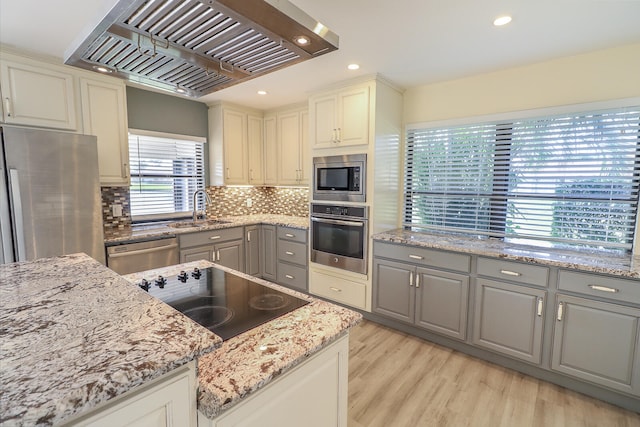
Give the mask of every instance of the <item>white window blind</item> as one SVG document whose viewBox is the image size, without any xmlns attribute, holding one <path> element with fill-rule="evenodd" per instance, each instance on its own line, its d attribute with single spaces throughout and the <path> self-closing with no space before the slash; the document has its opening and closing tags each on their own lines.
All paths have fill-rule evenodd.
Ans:
<svg viewBox="0 0 640 427">
<path fill-rule="evenodd" d="M 631 249 L 634 233 L 640 181 L 640 107 L 634 107 L 520 120 L 515 120 L 442 128 L 408 129 L 406 151 L 404 226 L 487 235 L 523 242 L 551 245 L 561 243 Z"/>
<path fill-rule="evenodd" d="M 199 189 L 204 189 L 204 142 L 200 140 L 182 139 L 171 136 L 152 136 L 144 134 L 137 134 L 132 132 L 129 136 L 129 149 L 131 181 L 130 192 L 131 213 L 134 221 L 172 218 L 189 215 L 193 210 L 193 193 Z M 200 196 L 199 205 L 202 206 L 203 201 Z"/>
</svg>

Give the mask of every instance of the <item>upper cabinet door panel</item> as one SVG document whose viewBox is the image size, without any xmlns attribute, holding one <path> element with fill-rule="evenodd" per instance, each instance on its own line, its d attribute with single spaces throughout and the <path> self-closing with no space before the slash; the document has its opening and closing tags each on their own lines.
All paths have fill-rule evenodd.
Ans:
<svg viewBox="0 0 640 427">
<path fill-rule="evenodd" d="M 90 79 L 81 78 L 80 83 L 82 102 L 82 112 L 84 133 L 97 136 L 98 155 L 100 179 L 101 184 L 129 186 L 127 122 L 125 94 L 124 84 L 120 82 L 109 83 Z"/>
<path fill-rule="evenodd" d="M 225 170 L 225 184 L 246 184 L 248 181 L 248 176 L 247 133 L 247 114 L 226 109 L 223 113 L 224 164 Z"/>
<path fill-rule="evenodd" d="M 310 128 L 310 133 L 313 140 L 313 144 L 315 148 L 320 148 L 329 147 L 334 145 L 337 137 L 336 132 L 337 127 L 338 99 L 336 94 L 326 96 L 322 96 L 311 99 L 311 110 L 313 115 L 311 119 Z"/>
<path fill-rule="evenodd" d="M 264 184 L 263 151 L 263 121 L 262 117 L 248 115 L 247 120 L 247 133 L 248 165 L 248 175 L 249 183 L 255 185 L 260 185 Z"/>
<path fill-rule="evenodd" d="M 343 146 L 352 145 L 363 145 L 368 143 L 369 127 L 369 85 L 340 93 L 339 98 L 340 113 L 338 135 L 339 141 L 339 145 Z"/>
<path fill-rule="evenodd" d="M 3 101 L 4 119 L 5 123 L 44 127 L 77 131 L 78 127 L 76 116 L 76 109 L 73 76 L 60 70 L 55 67 L 44 64 L 38 67 L 10 61 L 2 61 L 1 66 L 1 81 Z"/>
</svg>

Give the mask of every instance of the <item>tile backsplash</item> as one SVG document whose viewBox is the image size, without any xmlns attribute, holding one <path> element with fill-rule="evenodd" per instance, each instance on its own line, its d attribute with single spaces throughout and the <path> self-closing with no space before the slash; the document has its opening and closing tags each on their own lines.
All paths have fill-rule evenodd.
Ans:
<svg viewBox="0 0 640 427">
<path fill-rule="evenodd" d="M 124 228 L 131 225 L 130 205 L 130 195 L 128 187 L 101 187 L 102 205 L 103 223 L 105 229 L 120 228 Z M 122 216 L 114 217 L 112 208 L 113 204 L 122 206 Z"/>
<path fill-rule="evenodd" d="M 297 216 L 309 216 L 309 188 L 287 187 L 234 187 L 212 186 L 206 189 L 211 198 L 213 203 L 207 207 L 207 217 L 258 214 L 277 214 Z M 124 228 L 131 225 L 130 202 L 129 187 L 101 187 L 103 220 L 105 229 Z M 113 217 L 112 205 L 117 204 L 122 205 L 122 217 Z"/>
</svg>

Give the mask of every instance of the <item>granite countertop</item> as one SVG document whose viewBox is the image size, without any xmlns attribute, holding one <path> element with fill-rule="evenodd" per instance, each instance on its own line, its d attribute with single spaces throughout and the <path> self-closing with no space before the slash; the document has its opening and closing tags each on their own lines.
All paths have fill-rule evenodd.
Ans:
<svg viewBox="0 0 640 427">
<path fill-rule="evenodd" d="M 467 236 L 413 231 L 402 229 L 397 229 L 379 233 L 373 236 L 373 240 L 412 245 L 422 247 L 453 251 L 500 258 L 509 260 L 575 269 L 585 271 L 619 276 L 625 278 L 640 278 L 640 256 L 619 255 L 587 250 L 569 250 L 537 247 L 503 242 L 499 240 L 487 238 L 475 238 Z"/>
<path fill-rule="evenodd" d="M 104 241 L 106 245 L 169 237 L 173 237 L 179 234 L 192 233 L 200 231 L 229 228 L 239 226 L 262 224 L 278 225 L 302 229 L 308 229 L 309 225 L 309 218 L 284 215 L 262 214 L 254 215 L 229 216 L 216 218 L 224 222 L 208 224 L 196 227 L 175 228 L 166 224 L 150 225 L 135 225 L 130 227 L 119 229 L 109 229 L 105 231 Z"/>
<path fill-rule="evenodd" d="M 4 426 L 21 425 L 57 425 L 131 389 L 183 365 L 222 345 L 219 337 L 131 284 L 111 270 L 84 254 L 74 254 L 62 257 L 46 258 L 34 261 L 0 265 L 0 347 L 1 351 L 0 382 L 2 393 L 0 400 L 0 424 Z"/>
<path fill-rule="evenodd" d="M 202 268 L 213 266 L 309 301 L 310 303 L 287 314 L 230 339 L 224 342 L 218 350 L 200 358 L 198 362 L 198 379 L 199 383 L 198 410 L 211 419 L 266 385 L 272 380 L 290 370 L 345 334 L 363 318 L 361 314 L 266 281 L 205 261 L 196 261 L 189 263 L 131 274 L 123 277 L 135 283 L 143 278 L 152 279 L 159 275 L 170 276 L 177 274 L 181 270 L 187 271 L 195 267 Z"/>
</svg>

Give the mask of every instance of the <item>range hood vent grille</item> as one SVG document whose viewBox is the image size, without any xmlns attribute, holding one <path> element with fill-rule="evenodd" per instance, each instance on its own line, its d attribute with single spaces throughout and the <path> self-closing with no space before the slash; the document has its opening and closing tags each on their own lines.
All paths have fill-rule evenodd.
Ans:
<svg viewBox="0 0 640 427">
<path fill-rule="evenodd" d="M 198 97 L 337 49 L 338 37 L 286 0 L 139 0 L 135 1 L 121 0 L 94 29 L 75 46 L 67 56 L 67 64 L 95 71 L 102 67 L 117 76 L 134 82 Z M 301 35 L 311 42 L 304 46 L 299 46 L 292 41 Z"/>
</svg>

